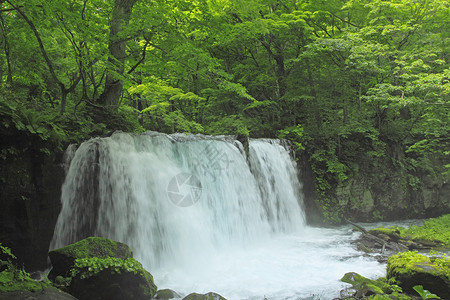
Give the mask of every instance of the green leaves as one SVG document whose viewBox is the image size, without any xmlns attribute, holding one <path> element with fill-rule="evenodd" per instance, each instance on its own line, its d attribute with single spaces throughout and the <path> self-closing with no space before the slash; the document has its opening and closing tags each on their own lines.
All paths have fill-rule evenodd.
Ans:
<svg viewBox="0 0 450 300">
<path fill-rule="evenodd" d="M 424 289 L 422 285 L 417 285 L 412 288 L 425 300 L 426 299 L 441 299 L 440 297 L 430 292 L 429 291 Z"/>
<path fill-rule="evenodd" d="M 71 270 L 71 277 L 80 276 L 82 280 L 88 278 L 102 271 L 107 270 L 113 274 L 115 273 L 119 274 L 125 272 L 136 274 L 142 274 L 144 271 L 142 266 L 139 262 L 132 258 L 129 258 L 125 260 L 118 258 L 112 257 L 102 258 L 94 257 L 88 258 L 76 259 L 74 266 Z"/>
</svg>

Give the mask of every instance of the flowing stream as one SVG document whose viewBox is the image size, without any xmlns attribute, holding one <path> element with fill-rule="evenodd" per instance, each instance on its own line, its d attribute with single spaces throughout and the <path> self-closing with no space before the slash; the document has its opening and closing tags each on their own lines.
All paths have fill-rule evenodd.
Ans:
<svg viewBox="0 0 450 300">
<path fill-rule="evenodd" d="M 95 138 L 81 144 L 79 148 L 70 147 L 66 153 L 67 173 L 62 189 L 62 209 L 56 226 L 51 248 L 57 248 L 77 241 L 88 236 L 101 236 L 124 242 L 132 248 L 135 257 L 152 273 L 159 288 L 171 288 L 182 294 L 216 292 L 229 299 L 330 299 L 339 296 L 339 290 L 347 286 L 338 280 L 347 272 L 353 271 L 372 278 L 384 275 L 384 266 L 356 251 L 349 242 L 357 236 L 349 227 L 329 229 L 307 227 L 302 206 L 301 185 L 298 181 L 295 163 L 283 142 L 276 140 L 251 140 L 247 156 L 241 143 L 229 137 L 194 136 L 179 134 L 169 135 L 150 132 L 139 135 L 116 133 L 107 138 Z"/>
</svg>

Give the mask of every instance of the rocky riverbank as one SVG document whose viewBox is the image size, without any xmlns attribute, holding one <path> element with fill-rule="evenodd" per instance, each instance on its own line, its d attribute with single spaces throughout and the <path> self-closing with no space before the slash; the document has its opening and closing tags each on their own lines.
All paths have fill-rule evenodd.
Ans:
<svg viewBox="0 0 450 300">
<path fill-rule="evenodd" d="M 379 262 L 387 262 L 387 276 L 376 280 L 372 280 L 355 273 L 347 273 L 341 280 L 353 286 L 341 292 L 341 299 L 450 299 L 450 258 L 445 255 L 450 249 L 450 215 L 446 215 L 439 218 L 427 220 L 422 226 L 413 226 L 409 228 L 395 227 L 386 228 L 382 227 L 367 231 L 363 228 L 355 224 L 356 230 L 362 231 L 361 237 L 354 242 L 358 249 L 371 255 L 376 254 Z"/>
</svg>

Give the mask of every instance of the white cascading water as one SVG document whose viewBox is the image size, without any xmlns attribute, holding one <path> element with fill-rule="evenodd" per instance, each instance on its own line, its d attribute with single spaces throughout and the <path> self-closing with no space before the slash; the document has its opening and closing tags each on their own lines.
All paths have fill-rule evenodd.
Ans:
<svg viewBox="0 0 450 300">
<path fill-rule="evenodd" d="M 346 272 L 355 271 L 367 276 L 383 275 L 382 267 L 372 260 L 360 256 L 348 243 L 352 235 L 349 230 L 307 228 L 301 204 L 300 184 L 297 178 L 296 167 L 287 150 L 276 140 L 250 140 L 248 160 L 241 144 L 229 137 L 190 136 L 179 134 L 169 135 L 150 132 L 139 135 L 116 133 L 107 138 L 97 138 L 84 142 L 73 154 L 73 148 L 69 149 L 70 164 L 62 190 L 62 210 L 59 216 L 51 246 L 53 250 L 89 236 L 101 236 L 124 242 L 132 248 L 135 257 L 152 273 L 159 288 L 170 288 L 182 293 L 215 291 L 230 299 L 333 299 L 345 285 L 338 281 Z"/>
</svg>

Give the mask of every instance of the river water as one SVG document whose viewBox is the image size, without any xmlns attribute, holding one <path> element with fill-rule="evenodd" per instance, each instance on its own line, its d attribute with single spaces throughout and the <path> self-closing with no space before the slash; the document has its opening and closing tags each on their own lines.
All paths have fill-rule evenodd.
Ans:
<svg viewBox="0 0 450 300">
<path fill-rule="evenodd" d="M 67 173 L 62 190 L 62 210 L 59 216 L 51 247 L 53 249 L 75 242 L 88 236 L 101 236 L 124 242 L 132 248 L 135 257 L 152 273 L 159 288 L 170 288 L 182 294 L 216 292 L 229 299 L 332 299 L 339 296 L 339 291 L 348 286 L 338 280 L 347 272 L 357 272 L 366 277 L 374 278 L 385 275 L 385 265 L 378 263 L 374 257 L 364 256 L 350 242 L 359 236 L 348 226 L 329 229 L 306 226 L 302 202 L 301 184 L 298 180 L 297 168 L 284 142 L 277 140 L 251 140 L 247 158 L 243 145 L 229 137 L 214 137 L 177 134 L 171 135 L 149 132 L 138 135 L 116 133 L 107 138 L 95 138 L 81 144 L 77 149 L 70 147 L 66 153 Z"/>
</svg>

